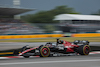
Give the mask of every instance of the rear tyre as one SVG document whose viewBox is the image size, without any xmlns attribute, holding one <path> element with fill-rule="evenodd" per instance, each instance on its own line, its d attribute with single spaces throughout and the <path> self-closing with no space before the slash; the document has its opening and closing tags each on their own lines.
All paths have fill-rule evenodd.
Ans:
<svg viewBox="0 0 100 67">
<path fill-rule="evenodd" d="M 90 46 L 88 45 L 82 45 L 78 48 L 77 52 L 81 55 L 88 55 L 90 51 Z"/>
<path fill-rule="evenodd" d="M 40 49 L 40 57 L 49 57 L 50 55 L 50 48 L 46 46 L 41 46 L 43 47 L 40 47 L 39 51 Z"/>
</svg>

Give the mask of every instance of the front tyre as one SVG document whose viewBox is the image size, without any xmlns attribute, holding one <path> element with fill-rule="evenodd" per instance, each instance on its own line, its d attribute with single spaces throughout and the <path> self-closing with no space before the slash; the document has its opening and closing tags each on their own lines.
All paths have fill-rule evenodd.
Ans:
<svg viewBox="0 0 100 67">
<path fill-rule="evenodd" d="M 77 52 L 81 55 L 88 55 L 90 51 L 90 46 L 88 45 L 82 45 L 78 48 Z"/>
<path fill-rule="evenodd" d="M 40 47 L 39 51 L 40 49 L 40 57 L 46 57 L 50 56 L 50 48 L 46 46 L 41 46 L 43 47 Z"/>
<path fill-rule="evenodd" d="M 25 58 L 29 58 L 29 56 L 22 56 Z"/>
</svg>

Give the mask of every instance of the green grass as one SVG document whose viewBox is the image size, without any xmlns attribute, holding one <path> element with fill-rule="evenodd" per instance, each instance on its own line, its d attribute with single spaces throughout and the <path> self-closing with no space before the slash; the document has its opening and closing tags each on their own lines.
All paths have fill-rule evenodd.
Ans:
<svg viewBox="0 0 100 67">
<path fill-rule="evenodd" d="M 56 40 L 56 38 L 44 38 L 40 39 L 20 39 L 8 40 L 0 40 L 0 42 L 55 42 Z M 90 42 L 100 42 L 100 37 L 63 37 L 59 39 L 64 40 L 71 42 L 73 42 L 75 40 L 88 40 Z"/>
</svg>

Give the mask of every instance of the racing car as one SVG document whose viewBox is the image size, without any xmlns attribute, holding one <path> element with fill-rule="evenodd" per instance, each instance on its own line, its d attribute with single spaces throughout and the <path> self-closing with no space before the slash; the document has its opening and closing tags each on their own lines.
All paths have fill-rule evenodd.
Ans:
<svg viewBox="0 0 100 67">
<path fill-rule="evenodd" d="M 83 40 L 84 41 L 77 40 L 73 42 L 69 42 L 64 40 L 57 39 L 56 42 L 57 43 L 48 42 L 44 45 L 41 45 L 37 47 L 30 47 L 27 45 L 21 48 L 21 50 L 16 50 L 12 53 L 15 55 L 24 56 L 22 57 L 29 58 L 31 56 L 35 56 L 46 57 L 55 56 L 56 54 L 56 56 L 60 55 L 58 56 L 62 55 L 66 55 L 71 53 L 81 55 L 89 55 L 90 50 L 89 41 Z"/>
</svg>

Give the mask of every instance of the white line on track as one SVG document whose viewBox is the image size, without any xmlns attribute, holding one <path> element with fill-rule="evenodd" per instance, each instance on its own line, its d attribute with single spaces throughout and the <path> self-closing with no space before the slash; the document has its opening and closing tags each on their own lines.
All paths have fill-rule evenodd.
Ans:
<svg viewBox="0 0 100 67">
<path fill-rule="evenodd" d="M 56 63 L 69 62 L 84 62 L 89 61 L 87 62 L 92 61 L 100 61 L 100 59 L 89 59 L 87 60 L 64 60 L 60 61 L 62 60 L 58 61 L 43 61 L 31 62 L 20 62 L 8 63 L 0 63 L 0 65 L 9 65 L 22 64 L 30 64 L 43 63 Z"/>
</svg>

